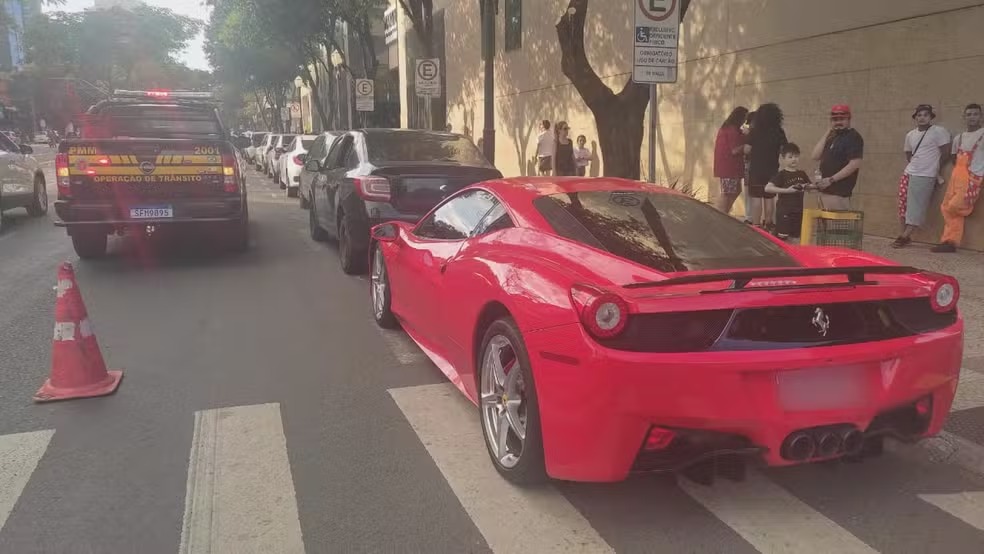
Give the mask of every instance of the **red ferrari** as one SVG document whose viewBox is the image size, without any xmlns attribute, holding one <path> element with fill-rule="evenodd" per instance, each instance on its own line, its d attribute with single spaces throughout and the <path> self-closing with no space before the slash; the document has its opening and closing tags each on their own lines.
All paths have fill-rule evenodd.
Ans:
<svg viewBox="0 0 984 554">
<path fill-rule="evenodd" d="M 780 466 L 878 454 L 885 436 L 910 443 L 939 432 L 954 399 L 962 357 L 963 323 L 956 307 L 960 290 L 954 278 L 897 265 L 887 260 L 847 249 L 791 246 L 679 193 L 642 183 L 612 179 L 519 178 L 479 183 L 448 198 L 415 225 L 396 221 L 372 229 L 371 298 L 375 320 L 383 327 L 401 326 L 458 388 L 479 407 L 477 420 L 495 469 L 514 483 L 532 483 L 547 477 L 578 481 L 618 481 L 635 472 L 680 471 L 704 483 L 718 475 L 740 479 L 748 461 Z"/>
</svg>

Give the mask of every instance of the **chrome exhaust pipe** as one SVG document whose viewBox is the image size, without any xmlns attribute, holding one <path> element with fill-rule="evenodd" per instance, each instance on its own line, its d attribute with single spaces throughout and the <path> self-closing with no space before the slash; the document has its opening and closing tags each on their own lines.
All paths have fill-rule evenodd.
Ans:
<svg viewBox="0 0 984 554">
<path fill-rule="evenodd" d="M 852 429 L 843 434 L 842 439 L 843 449 L 847 455 L 858 455 L 863 449 L 865 440 L 864 435 L 860 430 Z"/>
<path fill-rule="evenodd" d="M 815 454 L 816 448 L 816 443 L 811 435 L 800 432 L 791 435 L 787 438 L 781 450 L 782 457 L 793 461 L 804 461 L 810 458 Z"/>
<path fill-rule="evenodd" d="M 840 436 L 834 433 L 823 433 L 817 442 L 817 455 L 820 457 L 827 458 L 836 455 L 840 449 L 842 444 L 842 440 Z"/>
</svg>

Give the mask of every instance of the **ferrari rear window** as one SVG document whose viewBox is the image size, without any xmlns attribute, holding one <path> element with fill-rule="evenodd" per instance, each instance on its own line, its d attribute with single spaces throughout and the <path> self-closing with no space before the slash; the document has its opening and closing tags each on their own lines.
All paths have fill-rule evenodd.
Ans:
<svg viewBox="0 0 984 554">
<path fill-rule="evenodd" d="M 796 261 L 780 247 L 750 227 L 698 201 L 674 194 L 627 191 L 587 191 L 583 192 L 555 194 L 538 198 L 533 202 L 540 213 L 560 236 L 591 246 L 627 260 L 664 272 L 758 268 L 796 267 Z"/>
</svg>

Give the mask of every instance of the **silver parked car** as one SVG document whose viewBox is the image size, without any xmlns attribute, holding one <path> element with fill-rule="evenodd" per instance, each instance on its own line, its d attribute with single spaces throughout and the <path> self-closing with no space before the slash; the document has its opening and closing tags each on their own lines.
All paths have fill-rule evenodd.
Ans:
<svg viewBox="0 0 984 554">
<path fill-rule="evenodd" d="M 8 138 L 6 134 L 0 134 L 0 232 L 4 226 L 4 211 L 19 208 L 26 208 L 29 215 L 37 218 L 46 214 L 48 210 L 48 199 L 44 174 L 33 154 L 33 149 L 27 145 L 19 145 Z"/>
</svg>

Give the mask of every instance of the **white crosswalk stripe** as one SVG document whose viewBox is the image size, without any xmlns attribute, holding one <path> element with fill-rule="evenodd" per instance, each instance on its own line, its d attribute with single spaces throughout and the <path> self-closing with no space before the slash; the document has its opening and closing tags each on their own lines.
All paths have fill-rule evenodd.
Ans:
<svg viewBox="0 0 984 554">
<path fill-rule="evenodd" d="M 984 532 L 984 492 L 978 491 L 963 492 L 948 494 L 922 494 L 918 497 L 972 526 Z"/>
<path fill-rule="evenodd" d="M 0 532 L 47 448 L 54 433 L 53 429 L 41 431 L 0 436 Z"/>
<path fill-rule="evenodd" d="M 526 490 L 508 485 L 489 463 L 474 409 L 451 384 L 443 384 L 393 389 L 390 393 L 409 421 L 467 512 L 485 538 L 492 551 L 498 554 L 515 553 L 534 553 L 541 554 L 574 552 L 595 553 L 613 552 L 612 548 L 601 538 L 586 519 L 554 488 Z"/>
<path fill-rule="evenodd" d="M 759 473 L 749 472 L 747 480 L 741 483 L 718 480 L 712 488 L 680 479 L 679 484 L 687 493 L 761 552 L 765 554 L 809 552 L 871 554 L 877 552 L 844 529 Z"/>
<path fill-rule="evenodd" d="M 208 410 L 196 413 L 194 434 L 189 463 L 184 519 L 179 554 L 238 554 L 274 552 L 288 554 L 304 552 L 296 499 L 279 404 L 265 404 Z"/>
</svg>

